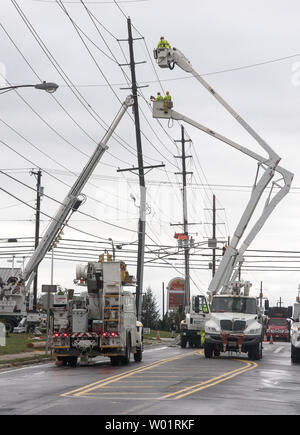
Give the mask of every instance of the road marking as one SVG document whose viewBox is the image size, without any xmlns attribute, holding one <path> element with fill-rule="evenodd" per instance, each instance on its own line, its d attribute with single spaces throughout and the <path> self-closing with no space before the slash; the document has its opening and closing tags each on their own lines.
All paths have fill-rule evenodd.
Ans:
<svg viewBox="0 0 300 435">
<path fill-rule="evenodd" d="M 274 353 L 278 353 L 283 349 L 285 348 L 282 346 L 279 347 L 274 350 Z"/>
<path fill-rule="evenodd" d="M 227 372 L 221 375 L 195 385 L 170 393 L 159 398 L 160 399 L 169 399 L 176 400 L 182 398 L 218 384 L 241 374 L 245 372 L 254 369 L 259 365 L 257 363 L 244 360 L 238 360 L 247 364 L 244 366 L 229 372 Z"/>
<path fill-rule="evenodd" d="M 125 379 L 134 375 L 134 374 L 143 372 L 159 366 L 166 363 L 175 361 L 182 358 L 193 355 L 198 354 L 198 355 L 203 353 L 203 351 L 193 351 L 195 352 L 190 352 L 161 360 L 149 364 L 130 371 L 107 378 L 76 389 L 63 394 L 60 396 L 64 397 L 72 395 L 74 397 L 78 397 L 109 384 Z"/>
<path fill-rule="evenodd" d="M 150 352 L 159 351 L 164 349 L 168 349 L 168 346 L 163 346 L 165 347 L 161 347 L 153 349 L 148 349 L 143 351 L 143 353 Z"/>
</svg>

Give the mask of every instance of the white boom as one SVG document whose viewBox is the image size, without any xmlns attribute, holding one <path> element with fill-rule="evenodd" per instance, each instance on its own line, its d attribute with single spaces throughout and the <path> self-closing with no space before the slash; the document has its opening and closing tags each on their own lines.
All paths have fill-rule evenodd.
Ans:
<svg viewBox="0 0 300 435">
<path fill-rule="evenodd" d="M 55 216 L 52 220 L 45 234 L 26 266 L 21 278 L 25 283 L 27 280 L 26 289 L 28 289 L 35 275 L 35 270 L 46 254 L 48 252 L 58 233 L 69 218 L 72 212 L 76 211 L 82 202 L 79 197 L 86 183 L 105 152 L 108 148 L 106 144 L 112 135 L 126 111 L 133 103 L 132 97 L 128 96 L 122 105 L 118 113 L 94 152 L 90 158 L 59 208 Z"/>
<path fill-rule="evenodd" d="M 218 293 L 222 287 L 222 293 L 227 293 L 229 289 L 229 285 L 237 278 L 237 272 L 236 265 L 243 262 L 243 255 L 266 221 L 274 209 L 287 193 L 289 192 L 293 177 L 292 173 L 278 165 L 280 157 L 218 93 L 196 72 L 186 57 L 176 48 L 163 48 L 154 50 L 154 56 L 157 62 L 160 67 L 173 69 L 176 64 L 185 71 L 191 73 L 217 100 L 240 124 L 259 144 L 268 155 L 267 159 L 245 147 L 173 110 L 162 101 L 157 101 L 153 103 L 153 117 L 179 120 L 184 121 L 234 148 L 256 160 L 259 164 L 257 175 L 249 201 L 238 224 L 230 243 L 214 276 L 209 286 L 209 293 L 213 292 Z M 272 179 L 276 171 L 281 175 L 280 179 L 273 182 L 271 190 L 261 215 L 238 250 L 238 245 L 245 231 L 261 197 L 264 191 Z M 271 199 L 272 192 L 274 185 L 280 189 Z M 258 181 L 258 173 L 260 167 L 265 170 Z"/>
</svg>

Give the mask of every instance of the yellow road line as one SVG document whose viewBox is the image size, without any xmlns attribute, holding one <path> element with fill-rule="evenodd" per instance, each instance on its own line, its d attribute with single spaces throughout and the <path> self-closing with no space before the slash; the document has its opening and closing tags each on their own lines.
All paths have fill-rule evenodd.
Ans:
<svg viewBox="0 0 300 435">
<path fill-rule="evenodd" d="M 187 387 L 176 392 L 171 393 L 164 396 L 160 397 L 160 399 L 171 399 L 176 400 L 182 398 L 218 384 L 241 374 L 245 372 L 254 369 L 259 365 L 257 363 L 244 360 L 238 360 L 245 363 L 246 365 L 232 371 L 228 372 L 195 385 Z"/>
<path fill-rule="evenodd" d="M 191 352 L 175 356 L 176 357 L 170 357 L 138 368 L 127 372 L 110 377 L 100 381 L 95 382 L 63 394 L 60 396 L 65 397 L 71 395 L 76 396 L 80 396 L 101 387 L 118 381 L 134 375 L 134 374 L 143 372 L 155 367 L 189 356 L 197 354 L 202 354 L 204 351 L 194 351 L 196 352 Z"/>
</svg>

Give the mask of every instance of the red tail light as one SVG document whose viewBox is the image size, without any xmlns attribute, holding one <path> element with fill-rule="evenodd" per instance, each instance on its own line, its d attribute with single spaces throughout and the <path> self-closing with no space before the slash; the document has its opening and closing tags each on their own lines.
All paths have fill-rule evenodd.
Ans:
<svg viewBox="0 0 300 435">
<path fill-rule="evenodd" d="M 110 335 L 106 332 L 103 332 L 102 335 L 104 337 L 106 337 Z"/>
<path fill-rule="evenodd" d="M 68 334 L 67 333 L 63 333 L 62 336 L 63 338 L 67 338 L 68 336 Z"/>
<path fill-rule="evenodd" d="M 60 336 L 60 334 L 58 333 L 54 333 L 53 336 L 53 338 L 59 338 Z"/>
</svg>

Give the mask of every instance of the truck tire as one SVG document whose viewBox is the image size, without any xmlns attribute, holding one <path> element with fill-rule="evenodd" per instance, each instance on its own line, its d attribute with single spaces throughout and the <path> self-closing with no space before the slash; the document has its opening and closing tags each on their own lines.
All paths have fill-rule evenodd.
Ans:
<svg viewBox="0 0 300 435">
<path fill-rule="evenodd" d="M 261 360 L 262 358 L 262 342 L 259 342 L 258 344 L 249 349 L 248 354 L 248 358 L 251 360 Z"/>
<path fill-rule="evenodd" d="M 141 362 L 142 360 L 142 351 L 141 347 L 137 347 L 136 349 L 136 353 L 134 355 L 134 361 L 137 362 Z"/>
<path fill-rule="evenodd" d="M 186 348 L 187 342 L 186 338 L 182 336 L 181 335 L 181 340 L 180 342 L 181 348 Z"/>
<path fill-rule="evenodd" d="M 77 368 L 77 362 L 78 358 L 76 357 L 68 357 L 68 362 L 70 366 L 75 368 L 76 366 Z"/>
<path fill-rule="evenodd" d="M 120 357 L 116 356 L 112 356 L 111 358 L 110 356 L 111 365 L 114 366 L 118 366 L 120 362 Z"/>
<path fill-rule="evenodd" d="M 131 348 L 130 343 L 130 336 L 127 337 L 125 352 L 125 355 L 121 357 L 122 359 L 121 358 L 122 365 L 128 365 L 130 361 Z"/>
<path fill-rule="evenodd" d="M 213 356 L 213 349 L 210 345 L 206 344 L 204 344 L 204 352 L 205 358 L 212 358 Z"/>
<path fill-rule="evenodd" d="M 7 318 L 3 318 L 5 319 L 0 319 L 1 322 L 5 324 L 6 332 L 8 333 L 12 333 L 14 328 L 15 327 L 17 326 L 17 322 L 13 319 Z"/>
<path fill-rule="evenodd" d="M 295 348 L 292 344 L 291 349 L 291 359 L 293 363 L 298 363 L 300 362 L 299 353 L 298 355 Z"/>
</svg>

